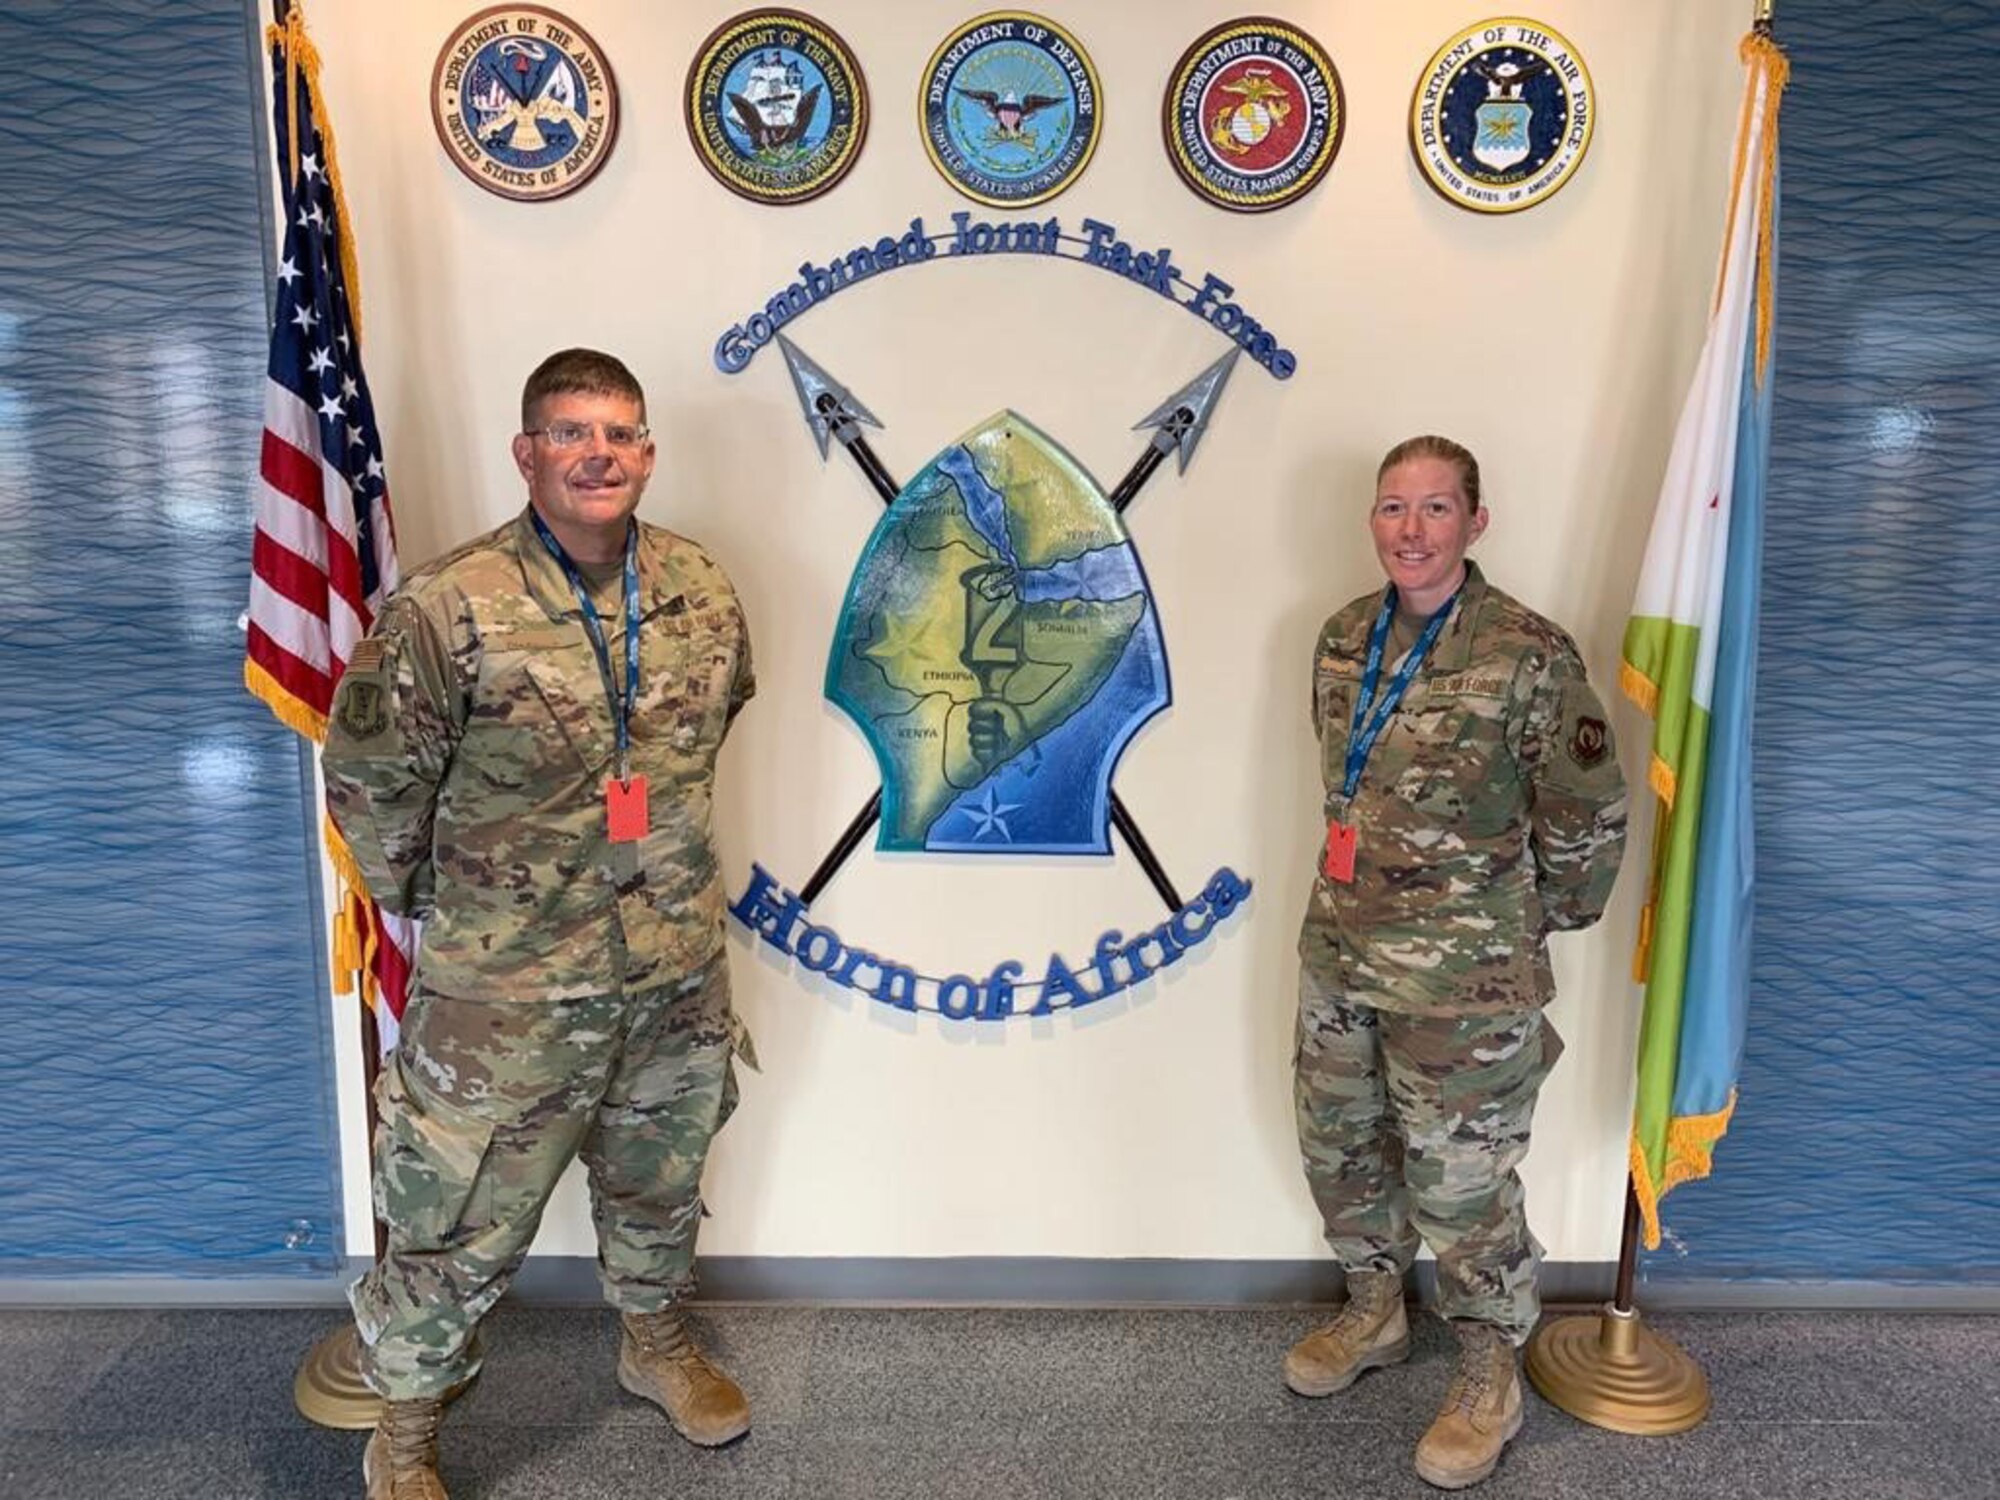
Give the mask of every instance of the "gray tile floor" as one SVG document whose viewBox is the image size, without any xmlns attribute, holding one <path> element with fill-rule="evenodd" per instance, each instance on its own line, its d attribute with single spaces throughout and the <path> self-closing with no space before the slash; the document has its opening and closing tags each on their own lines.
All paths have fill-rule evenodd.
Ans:
<svg viewBox="0 0 2000 1500">
<path fill-rule="evenodd" d="M 1423 1318 L 1415 1359 L 1324 1402 L 1291 1397 L 1277 1377 L 1281 1350 L 1314 1320 L 1311 1310 L 905 1310 L 712 1307 L 700 1316 L 714 1351 L 750 1392 L 758 1424 L 746 1440 L 717 1454 L 694 1451 L 610 1379 L 617 1327 L 607 1312 L 505 1307 L 489 1324 L 487 1373 L 447 1419 L 444 1469 L 455 1500 L 698 1496 L 726 1500 L 913 1500 L 1170 1497 L 1176 1500 L 1322 1500 L 1435 1495 L 1410 1474 L 1407 1457 L 1449 1379 L 1449 1342 L 1435 1319 Z M 1530 1421 L 1481 1500 L 1851 1497 L 2000 1498 L 2000 1318 L 1804 1313 L 1663 1316 L 1654 1321 L 1695 1355 L 1714 1383 L 1716 1410 L 1704 1427 L 1678 1438 L 1630 1439 L 1592 1429 L 1531 1397 Z M 316 1430 L 293 1413 L 289 1389 L 298 1358 L 333 1321 L 328 1312 L 0 1312 L 0 1500 L 358 1497 L 360 1436 Z"/>
</svg>

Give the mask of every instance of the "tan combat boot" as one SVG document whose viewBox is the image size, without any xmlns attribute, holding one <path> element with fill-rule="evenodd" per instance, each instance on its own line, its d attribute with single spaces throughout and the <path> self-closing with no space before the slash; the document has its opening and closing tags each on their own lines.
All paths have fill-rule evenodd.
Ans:
<svg viewBox="0 0 2000 1500">
<path fill-rule="evenodd" d="M 1303 1337 L 1288 1353 L 1284 1362 L 1284 1379 L 1291 1390 L 1305 1397 L 1324 1397 L 1347 1387 L 1365 1370 L 1399 1363 L 1409 1358 L 1410 1340 L 1401 1277 L 1391 1272 L 1356 1271 L 1347 1275 L 1347 1302 L 1333 1322 Z"/>
<path fill-rule="evenodd" d="M 621 1314 L 622 1336 L 618 1364 L 618 1380 L 626 1390 L 661 1407 L 681 1436 L 700 1446 L 713 1447 L 730 1442 L 750 1430 L 750 1412 L 744 1393 L 734 1381 L 713 1366 L 690 1338 L 679 1308 L 671 1308 L 652 1314 Z"/>
<path fill-rule="evenodd" d="M 1460 1342 L 1459 1363 L 1442 1409 L 1414 1452 L 1416 1473 L 1433 1486 L 1446 1489 L 1464 1488 L 1485 1479 L 1495 1469 L 1506 1444 L 1519 1432 L 1523 1422 L 1523 1396 L 1512 1344 L 1498 1328 L 1488 1324 L 1464 1323 L 1454 1325 Z"/>
<path fill-rule="evenodd" d="M 366 1500 L 449 1500 L 438 1472 L 437 1439 L 443 1404 L 439 1399 L 385 1401 L 378 1422 L 364 1452 L 364 1476 Z"/>
</svg>

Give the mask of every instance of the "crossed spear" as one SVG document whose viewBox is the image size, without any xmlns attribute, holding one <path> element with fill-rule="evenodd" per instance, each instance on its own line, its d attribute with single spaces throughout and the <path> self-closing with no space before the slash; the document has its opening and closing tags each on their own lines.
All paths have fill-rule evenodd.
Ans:
<svg viewBox="0 0 2000 1500">
<path fill-rule="evenodd" d="M 870 411 L 846 388 L 781 333 L 776 340 L 784 355 L 807 423 L 824 461 L 834 441 L 853 459 L 885 507 L 892 505 L 901 491 L 862 431 L 863 426 L 883 427 Z M 1113 512 L 1123 513 L 1170 453 L 1178 453 L 1178 472 L 1185 472 L 1241 350 L 1231 349 L 1134 426 L 1134 431 L 1153 430 L 1144 450 L 1110 495 Z M 801 904 L 809 907 L 881 816 L 882 792 L 878 786 L 798 893 Z M 1171 913 L 1179 910 L 1183 903 L 1142 831 L 1114 789 L 1109 800 L 1111 821 Z"/>
</svg>

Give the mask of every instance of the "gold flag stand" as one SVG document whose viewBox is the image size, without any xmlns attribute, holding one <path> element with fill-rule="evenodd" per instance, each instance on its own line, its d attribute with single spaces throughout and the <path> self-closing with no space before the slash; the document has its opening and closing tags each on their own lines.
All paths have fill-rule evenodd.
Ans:
<svg viewBox="0 0 2000 1500">
<path fill-rule="evenodd" d="M 1540 1327 L 1528 1344 L 1525 1365 L 1528 1378 L 1544 1398 L 1578 1419 L 1612 1431 L 1638 1435 L 1662 1435 L 1686 1431 L 1700 1424 L 1710 1412 L 1711 1398 L 1707 1379 L 1691 1357 L 1674 1343 L 1646 1326 L 1633 1302 L 1640 1211 L 1635 1190 L 1628 1177 L 1618 1279 L 1613 1301 L 1598 1314 L 1563 1317 Z"/>
<path fill-rule="evenodd" d="M 382 1402 L 361 1376 L 358 1332 L 350 1321 L 316 1343 L 302 1362 L 294 1379 L 293 1400 L 300 1414 L 314 1424 L 331 1429 L 353 1431 L 372 1429 L 376 1424 Z"/>
<path fill-rule="evenodd" d="M 366 1430 L 375 1427 L 382 1402 L 362 1375 L 358 1332 L 351 1319 L 316 1342 L 301 1363 L 294 1380 L 293 1399 L 300 1414 L 317 1425 L 338 1430 Z M 377 1123 L 373 1085 L 379 1070 L 380 1037 L 372 1007 L 362 1003 L 359 1007 L 368 1139 L 373 1142 Z M 374 1256 L 379 1261 L 386 1247 L 386 1229 L 378 1220 L 374 1225 Z"/>
</svg>

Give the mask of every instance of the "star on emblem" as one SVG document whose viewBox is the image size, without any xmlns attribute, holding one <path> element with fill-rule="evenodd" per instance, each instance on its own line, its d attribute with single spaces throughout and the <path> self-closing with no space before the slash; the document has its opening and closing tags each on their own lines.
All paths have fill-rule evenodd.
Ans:
<svg viewBox="0 0 2000 1500">
<path fill-rule="evenodd" d="M 996 833 L 1005 842 L 1012 842 L 1012 835 L 1003 815 L 1019 808 L 1021 804 L 999 803 L 997 788 L 990 784 L 981 804 L 963 809 L 974 822 L 972 836 L 975 841 Z"/>
</svg>

